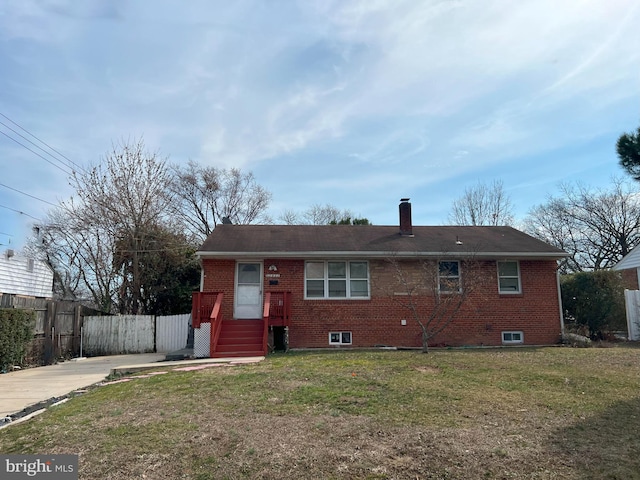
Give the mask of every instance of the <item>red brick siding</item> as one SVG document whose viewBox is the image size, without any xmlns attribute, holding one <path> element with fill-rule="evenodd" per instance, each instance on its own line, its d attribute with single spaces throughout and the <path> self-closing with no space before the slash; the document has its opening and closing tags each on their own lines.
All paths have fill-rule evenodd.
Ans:
<svg viewBox="0 0 640 480">
<path fill-rule="evenodd" d="M 205 259 L 203 263 L 204 276 L 202 292 L 224 292 L 224 297 L 222 307 L 222 318 L 228 319 L 233 317 L 233 308 L 234 288 L 235 270 L 236 262 L 233 260 L 213 260 Z"/>
<path fill-rule="evenodd" d="M 639 289 L 637 268 L 633 268 L 631 269 L 626 269 L 621 271 L 623 285 L 625 289 L 633 290 L 637 290 Z"/>
<path fill-rule="evenodd" d="M 418 347 L 421 343 L 421 330 L 407 309 L 398 304 L 400 287 L 388 287 L 393 277 L 393 271 L 387 261 L 370 260 L 371 300 L 304 300 L 304 260 L 264 259 L 265 274 L 269 274 L 268 267 L 275 264 L 279 278 L 264 278 L 265 291 L 292 291 L 291 323 L 289 338 L 291 348 L 328 347 L 328 334 L 332 331 L 352 331 L 353 347 L 365 347 L 380 345 Z M 470 296 L 445 330 L 429 342 L 434 345 L 501 345 L 501 331 L 524 331 L 524 344 L 556 344 L 560 336 L 560 324 L 555 261 L 520 261 L 522 295 L 498 294 L 496 262 L 482 262 L 474 267 L 475 275 L 484 281 L 484 288 L 477 290 Z M 233 303 L 235 260 L 205 260 L 202 265 L 205 270 L 204 291 L 223 291 L 225 295 L 223 314 L 225 318 L 232 318 Z M 433 308 L 434 298 L 428 289 L 418 298 L 424 315 Z M 463 280 L 473 275 L 463 270 Z M 407 320 L 407 326 L 400 325 L 402 318 Z M 413 271 L 414 278 L 419 278 L 420 272 Z M 270 285 L 270 280 L 279 284 Z"/>
</svg>

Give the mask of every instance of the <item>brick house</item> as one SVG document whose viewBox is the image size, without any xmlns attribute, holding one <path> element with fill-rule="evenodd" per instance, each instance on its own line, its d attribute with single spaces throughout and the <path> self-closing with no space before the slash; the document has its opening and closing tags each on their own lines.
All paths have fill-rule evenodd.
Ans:
<svg viewBox="0 0 640 480">
<path fill-rule="evenodd" d="M 421 347 L 422 331 L 409 307 L 413 306 L 423 320 L 452 297 L 461 300 L 451 319 L 437 319 L 445 327 L 429 339 L 429 345 L 444 346 L 524 344 L 529 345 L 555 344 L 560 340 L 563 326 L 556 264 L 566 253 L 511 227 L 457 226 L 412 226 L 411 204 L 404 198 L 399 207 L 400 226 L 303 225 L 218 225 L 197 252 L 202 264 L 201 291 L 193 296 L 193 320 L 197 339 L 207 347 L 198 356 L 263 355 L 269 348 L 390 347 Z"/>
</svg>

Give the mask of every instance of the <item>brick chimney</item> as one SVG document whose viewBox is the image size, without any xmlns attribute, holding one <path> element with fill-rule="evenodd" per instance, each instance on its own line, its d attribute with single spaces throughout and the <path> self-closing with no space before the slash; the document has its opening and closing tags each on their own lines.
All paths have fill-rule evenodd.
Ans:
<svg viewBox="0 0 640 480">
<path fill-rule="evenodd" d="M 411 204 L 409 202 L 409 198 L 401 198 L 399 207 L 400 227 L 400 235 L 405 236 L 413 236 L 412 227 Z"/>
</svg>

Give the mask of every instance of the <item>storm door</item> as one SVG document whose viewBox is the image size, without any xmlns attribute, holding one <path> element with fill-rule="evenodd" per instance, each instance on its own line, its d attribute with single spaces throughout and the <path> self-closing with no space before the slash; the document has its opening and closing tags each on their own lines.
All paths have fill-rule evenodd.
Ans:
<svg viewBox="0 0 640 480">
<path fill-rule="evenodd" d="M 238 319 L 257 319 L 262 318 L 262 263 L 237 262 L 236 276 L 235 313 L 234 317 Z"/>
</svg>

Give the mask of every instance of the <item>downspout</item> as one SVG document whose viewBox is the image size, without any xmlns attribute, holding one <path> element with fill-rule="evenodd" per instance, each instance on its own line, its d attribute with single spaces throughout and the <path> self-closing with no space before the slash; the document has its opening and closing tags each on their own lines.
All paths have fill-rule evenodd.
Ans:
<svg viewBox="0 0 640 480">
<path fill-rule="evenodd" d="M 201 269 L 200 289 L 200 292 L 203 292 L 205 275 L 204 274 L 203 261 L 201 256 L 199 259 L 199 261 Z"/>
<path fill-rule="evenodd" d="M 563 309 L 561 293 L 560 277 L 560 273 L 558 268 L 556 269 L 557 287 L 558 297 L 559 311 L 559 315 L 561 331 L 561 336 L 563 340 L 565 336 L 565 328 L 563 314 Z"/>
</svg>

